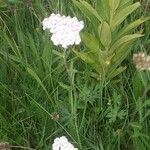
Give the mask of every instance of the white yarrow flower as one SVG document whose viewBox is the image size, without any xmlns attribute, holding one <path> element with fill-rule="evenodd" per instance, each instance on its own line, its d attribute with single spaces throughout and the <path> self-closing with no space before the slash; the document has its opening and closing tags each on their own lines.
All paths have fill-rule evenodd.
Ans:
<svg viewBox="0 0 150 150">
<path fill-rule="evenodd" d="M 79 149 L 75 148 L 74 147 L 68 140 L 65 136 L 61 136 L 63 137 L 57 138 L 55 139 L 53 145 L 52 146 L 52 150 L 77 150 Z"/>
<path fill-rule="evenodd" d="M 70 16 L 62 16 L 59 14 L 51 14 L 50 17 L 44 19 L 42 23 L 43 27 L 43 31 L 44 30 L 48 29 L 52 35 L 51 39 L 55 46 L 56 44 L 56 46 L 60 45 L 67 50 L 68 46 L 75 45 L 79 45 L 81 41 L 80 34 L 79 35 L 80 31 L 84 28 L 84 22 L 82 21 L 77 21 L 79 20 L 75 17 L 71 18 Z"/>
</svg>

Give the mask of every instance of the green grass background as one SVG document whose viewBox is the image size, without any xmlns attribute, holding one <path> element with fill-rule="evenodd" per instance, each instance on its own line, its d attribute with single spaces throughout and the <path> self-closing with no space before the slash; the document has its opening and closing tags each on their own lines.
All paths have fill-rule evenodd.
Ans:
<svg viewBox="0 0 150 150">
<path fill-rule="evenodd" d="M 122 64 L 127 66 L 127 70 L 116 78 L 108 83 L 104 81 L 98 81 L 90 77 L 91 68 L 78 59 L 69 49 L 67 53 L 68 74 L 64 66 L 63 59 L 63 50 L 54 46 L 50 40 L 48 33 L 44 32 L 42 29 L 41 21 L 52 13 L 58 13 L 66 15 L 76 16 L 80 19 L 84 20 L 85 24 L 85 30 L 92 31 L 91 25 L 85 17 L 70 0 L 33 0 L 31 4 L 31 0 L 12 0 L 7 3 L 0 1 L 0 142 L 9 142 L 12 148 L 17 150 L 22 149 L 51 150 L 51 146 L 53 142 L 54 138 L 64 135 L 77 147 L 81 150 L 150 150 L 150 96 L 149 92 L 150 72 L 138 72 L 135 67 L 132 61 L 132 54 L 139 52 L 150 52 L 150 22 L 148 21 L 138 28 L 143 30 L 145 36 L 137 41 L 132 48 L 132 52 Z M 133 20 L 142 15 L 147 16 L 150 12 L 150 5 L 149 0 L 141 0 L 142 7 L 127 18 Z M 52 119 L 52 115 L 56 112 L 60 116 L 58 121 Z M 95 0 L 89 0 L 89 2 L 94 6 Z"/>
</svg>

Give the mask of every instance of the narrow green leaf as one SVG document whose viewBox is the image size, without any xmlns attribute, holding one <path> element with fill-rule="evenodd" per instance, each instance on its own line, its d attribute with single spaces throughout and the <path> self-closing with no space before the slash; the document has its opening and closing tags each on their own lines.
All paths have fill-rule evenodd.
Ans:
<svg viewBox="0 0 150 150">
<path fill-rule="evenodd" d="M 116 69 L 111 72 L 110 71 L 107 77 L 109 80 L 110 80 L 115 77 L 121 73 L 125 70 L 126 70 L 127 67 L 121 67 L 123 66 L 120 67 Z"/>
<path fill-rule="evenodd" d="M 134 77 L 133 80 L 133 92 L 136 99 L 139 99 L 137 98 L 142 97 L 144 90 L 144 86 L 141 80 L 141 77 L 139 73 L 137 72 Z"/>
<path fill-rule="evenodd" d="M 16 62 L 21 63 L 23 62 L 20 58 L 14 55 L 6 53 L 7 52 L 0 51 L 0 54 L 7 58 L 7 57 L 12 60 Z"/>
<path fill-rule="evenodd" d="M 60 58 L 64 58 L 64 53 L 58 52 L 57 50 L 53 50 L 52 53 L 60 57 Z"/>
<path fill-rule="evenodd" d="M 150 116 L 150 110 L 147 110 L 147 111 L 144 116 L 143 119 L 143 121 L 148 117 Z"/>
<path fill-rule="evenodd" d="M 69 90 L 71 89 L 69 85 L 64 84 L 63 82 L 59 82 L 59 85 L 66 90 L 70 91 Z"/>
<path fill-rule="evenodd" d="M 36 47 L 35 42 L 32 35 L 29 33 L 27 33 L 28 37 L 28 40 L 31 52 L 33 56 L 34 57 L 36 58 L 34 59 L 39 59 L 39 54 Z"/>
<path fill-rule="evenodd" d="M 96 36 L 95 38 L 92 34 L 85 32 L 83 33 L 81 33 L 81 38 L 83 42 L 86 46 L 88 48 L 92 51 L 94 52 L 98 50 L 99 50 L 99 42 L 96 38 Z"/>
<path fill-rule="evenodd" d="M 43 89 L 46 93 L 49 98 L 49 95 L 45 87 L 40 79 L 36 73 L 31 69 L 27 67 L 27 71 L 37 82 Z"/>
<path fill-rule="evenodd" d="M 143 107 L 149 107 L 150 105 L 150 99 L 149 99 L 145 100 L 145 101 L 143 105 Z"/>
<path fill-rule="evenodd" d="M 2 0 L 0 0 L 0 8 L 3 7 L 7 7 L 7 2 L 6 2 Z"/>
</svg>

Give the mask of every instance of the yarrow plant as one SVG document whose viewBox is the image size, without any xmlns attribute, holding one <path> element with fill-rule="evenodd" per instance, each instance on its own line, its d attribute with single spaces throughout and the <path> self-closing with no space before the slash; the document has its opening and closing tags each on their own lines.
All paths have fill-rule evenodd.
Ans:
<svg viewBox="0 0 150 150">
<path fill-rule="evenodd" d="M 56 138 L 54 141 L 53 145 L 52 146 L 52 150 L 78 150 L 78 148 L 75 148 L 68 140 L 65 136 L 61 136 L 63 137 Z"/>
<path fill-rule="evenodd" d="M 62 16 L 59 14 L 54 14 L 54 13 L 49 16 L 49 17 L 44 19 L 42 23 L 43 27 L 43 31 L 44 30 L 48 29 L 50 33 L 52 33 L 51 39 L 54 44 L 54 45 L 58 46 L 59 45 L 63 47 L 65 49 L 72 45 L 76 45 L 80 44 L 81 40 L 79 32 L 84 28 L 84 22 L 82 21 L 77 21 L 79 20 L 75 17 L 71 18 L 70 16 Z"/>
</svg>

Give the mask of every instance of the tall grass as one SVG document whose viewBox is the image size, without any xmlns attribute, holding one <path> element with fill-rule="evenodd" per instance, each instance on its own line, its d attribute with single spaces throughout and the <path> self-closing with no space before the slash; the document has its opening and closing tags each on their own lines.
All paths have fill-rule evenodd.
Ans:
<svg viewBox="0 0 150 150">
<path fill-rule="evenodd" d="M 128 66 L 127 70 L 109 83 L 105 81 L 101 82 L 90 77 L 89 73 L 92 69 L 76 58 L 71 52 L 67 52 L 67 64 L 68 72 L 63 62 L 65 57 L 61 48 L 54 47 L 49 39 L 49 35 L 42 30 L 41 24 L 41 20 L 46 16 L 53 12 L 57 12 L 68 15 L 75 15 L 84 20 L 83 14 L 73 5 L 72 1 L 67 0 L 43 1 L 25 1 L 17 0 L 12 3 L 4 3 L 0 8 L 0 141 L 10 142 L 12 149 L 23 149 L 50 150 L 54 138 L 59 136 L 66 135 L 80 150 L 130 150 L 134 149 L 141 150 L 148 150 L 150 147 L 150 120 L 149 116 L 150 100 L 149 90 L 150 76 L 149 72 L 139 73 L 135 68 L 132 62 L 132 54 L 123 62 Z M 140 27 L 145 33 L 145 37 L 137 41 L 132 48 L 132 53 L 140 51 L 148 52 L 150 42 L 149 38 L 150 34 L 149 21 Z M 142 0 L 142 8 L 127 19 L 133 19 L 138 16 L 149 14 L 149 0 Z M 88 30 L 92 30 L 89 22 L 85 20 Z M 58 114 L 60 116 L 56 120 L 54 114 Z M 92 0 L 91 4 L 95 4 Z"/>
</svg>

